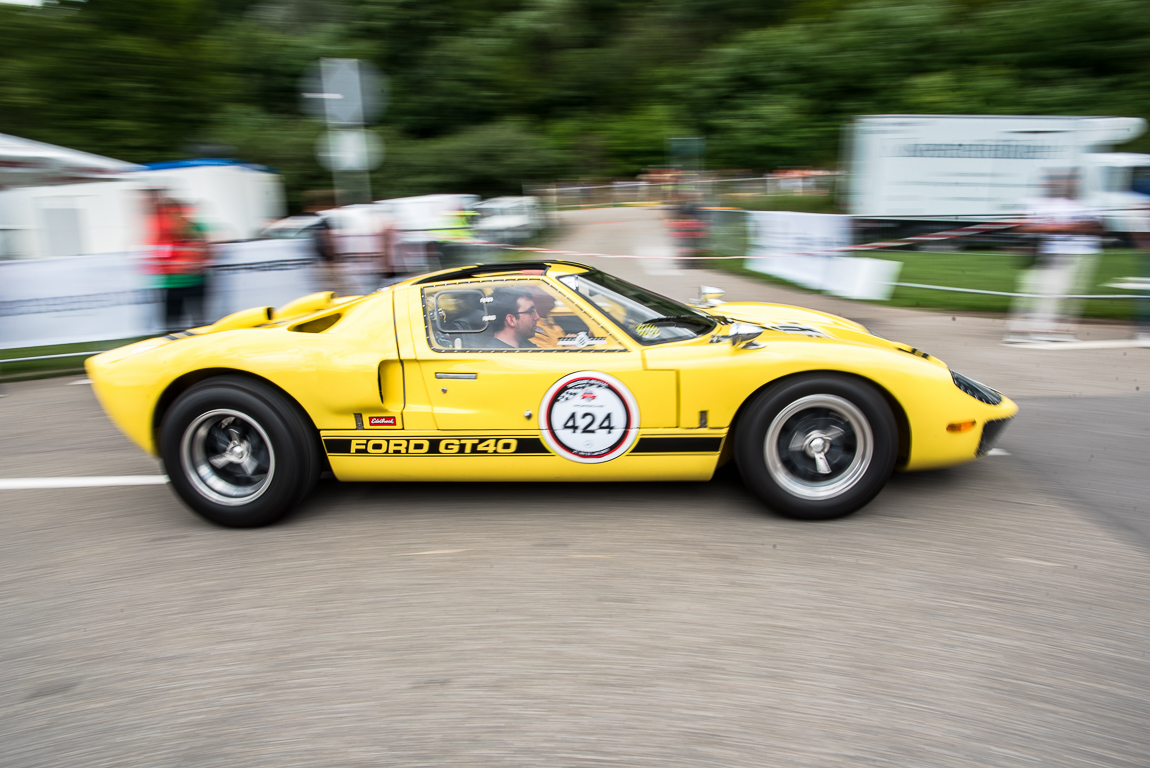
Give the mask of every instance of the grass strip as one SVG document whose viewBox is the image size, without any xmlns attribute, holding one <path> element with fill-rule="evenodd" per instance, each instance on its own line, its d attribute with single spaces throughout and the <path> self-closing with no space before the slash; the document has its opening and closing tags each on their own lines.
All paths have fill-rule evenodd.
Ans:
<svg viewBox="0 0 1150 768">
<path fill-rule="evenodd" d="M 153 336 L 149 335 L 118 340 L 35 346 L 0 350 L 0 381 L 15 381 L 78 374 L 83 372 L 86 358 L 95 354 Z M 5 362 L 15 358 L 45 358 L 36 360 L 25 360 L 18 362 Z M 71 355 L 68 357 L 52 357 L 60 355 Z"/>
<path fill-rule="evenodd" d="M 1006 252 L 964 252 L 944 253 L 901 251 L 870 251 L 866 257 L 902 262 L 898 282 L 1002 292 L 1019 292 L 1026 265 L 1022 256 Z M 957 312 L 1006 313 L 1010 311 L 1012 297 L 954 292 L 897 286 L 888 301 L 879 303 L 895 306 Z M 1124 292 L 1105 285 L 1119 278 L 1143 275 L 1140 252 L 1129 250 L 1108 250 L 1099 255 L 1094 274 L 1085 293 L 1115 295 Z M 1080 301 L 1080 316 L 1128 322 L 1135 318 L 1137 298 L 1127 299 L 1089 299 Z M 743 260 L 715 261 L 715 267 L 759 280 L 812 292 L 804 287 L 747 269 Z"/>
<path fill-rule="evenodd" d="M 1020 254 L 1003 251 L 929 252 L 902 250 L 877 250 L 857 254 L 863 257 L 899 261 L 902 265 L 897 282 L 1001 292 L 1022 292 L 1022 278 L 1027 268 L 1027 259 Z M 1010 311 L 1012 297 L 963 293 L 897 286 L 889 300 L 881 303 L 896 306 L 960 312 L 1006 313 Z M 1099 255 L 1089 287 L 1082 293 L 1116 295 L 1124 292 L 1106 285 L 1119 278 L 1146 275 L 1145 257 L 1137 250 L 1105 250 Z M 711 217 L 710 250 L 717 255 L 732 256 L 746 254 L 750 247 L 744 212 L 715 211 Z M 1124 321 L 1131 321 L 1136 315 L 1137 299 L 1092 299 L 1079 302 L 1079 313 L 1084 317 Z M 716 269 L 733 272 L 754 279 L 812 292 L 808 289 L 781 279 L 746 269 L 745 260 L 726 259 L 713 262 Z"/>
</svg>

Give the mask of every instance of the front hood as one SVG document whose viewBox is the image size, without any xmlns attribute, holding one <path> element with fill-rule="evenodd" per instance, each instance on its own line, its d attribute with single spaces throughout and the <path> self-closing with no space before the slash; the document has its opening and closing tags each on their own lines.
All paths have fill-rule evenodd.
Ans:
<svg viewBox="0 0 1150 768">
<path fill-rule="evenodd" d="M 718 316 L 762 326 L 767 329 L 758 340 L 764 342 L 773 341 L 822 339 L 859 344 L 909 353 L 946 368 L 943 362 L 909 345 L 888 340 L 873 334 L 861 324 L 836 315 L 788 305 L 753 302 L 729 302 L 720 305 L 709 311 Z"/>
<path fill-rule="evenodd" d="M 806 327 L 830 336 L 842 338 L 843 333 L 854 335 L 861 333 L 870 336 L 869 332 L 863 325 L 839 316 L 808 309 L 788 305 L 753 302 L 731 302 L 722 304 L 714 309 L 714 314 L 771 328 L 789 329 Z"/>
</svg>

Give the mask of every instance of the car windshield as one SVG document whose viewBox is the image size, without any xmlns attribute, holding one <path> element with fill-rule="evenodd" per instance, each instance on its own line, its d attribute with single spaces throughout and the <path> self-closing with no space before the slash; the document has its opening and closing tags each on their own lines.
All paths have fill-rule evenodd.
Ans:
<svg viewBox="0 0 1150 768">
<path fill-rule="evenodd" d="M 684 304 L 652 292 L 597 270 L 584 273 L 559 277 L 560 282 L 573 290 L 611 318 L 632 338 L 641 344 L 647 345 L 690 339 L 708 333 L 719 324 L 713 316 L 698 311 Z"/>
</svg>

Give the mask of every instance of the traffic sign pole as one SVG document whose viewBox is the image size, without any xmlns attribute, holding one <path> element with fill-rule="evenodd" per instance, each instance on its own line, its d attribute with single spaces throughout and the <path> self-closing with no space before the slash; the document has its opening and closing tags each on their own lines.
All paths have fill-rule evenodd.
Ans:
<svg viewBox="0 0 1150 768">
<path fill-rule="evenodd" d="M 382 114 L 385 102 L 383 80 L 369 64 L 355 59 L 324 59 L 315 64 L 304 79 L 302 92 L 305 110 L 328 125 L 328 129 L 317 145 L 317 156 L 321 163 L 332 171 L 338 206 L 371 201 L 370 172 L 383 158 L 382 143 L 375 134 L 364 128 L 365 123 L 375 120 Z"/>
</svg>

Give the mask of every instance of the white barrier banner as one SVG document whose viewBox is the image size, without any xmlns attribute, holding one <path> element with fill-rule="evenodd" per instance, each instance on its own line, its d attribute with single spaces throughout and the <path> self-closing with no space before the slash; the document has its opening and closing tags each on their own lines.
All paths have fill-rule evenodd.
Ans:
<svg viewBox="0 0 1150 768">
<path fill-rule="evenodd" d="M 791 212 L 761 211 L 748 215 L 750 257 L 746 262 L 747 268 L 787 280 L 805 287 L 853 299 L 884 300 L 889 297 L 901 266 L 900 262 L 840 255 L 840 251 L 851 245 L 850 216 Z"/>
<path fill-rule="evenodd" d="M 165 333 L 161 290 L 155 289 L 156 277 L 145 273 L 142 254 L 109 254 L 50 259 L 0 261 L 0 349 L 123 339 Z M 228 243 L 214 247 L 206 289 L 205 322 L 212 322 L 228 314 L 254 306 L 279 306 L 308 293 L 335 288 L 322 283 L 322 272 L 317 269 L 311 246 L 306 240 L 283 239 Z M 340 264 L 344 293 L 365 294 L 379 287 L 375 263 L 369 260 L 353 260 Z"/>
<path fill-rule="evenodd" d="M 153 278 L 144 272 L 141 259 L 133 254 L 108 254 L 64 258 L 0 261 L 0 349 L 128 338 L 160 331 L 161 312 L 158 293 L 152 289 Z"/>
<path fill-rule="evenodd" d="M 294 299 L 320 289 L 311 242 L 305 239 L 275 239 L 230 243 L 213 248 L 213 262 L 207 287 L 206 312 L 207 321 L 212 322 L 239 310 L 259 306 L 281 306 Z"/>
</svg>

